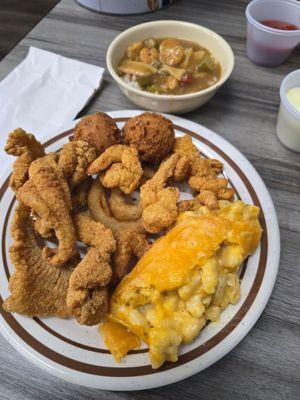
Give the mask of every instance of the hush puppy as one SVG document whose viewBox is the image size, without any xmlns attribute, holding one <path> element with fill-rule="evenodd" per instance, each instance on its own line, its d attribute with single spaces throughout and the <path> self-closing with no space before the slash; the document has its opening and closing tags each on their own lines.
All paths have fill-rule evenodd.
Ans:
<svg viewBox="0 0 300 400">
<path fill-rule="evenodd" d="M 74 130 L 74 140 L 82 140 L 87 142 L 94 146 L 98 154 L 98 155 L 105 151 L 109 147 L 113 145 L 121 143 L 121 132 L 112 118 L 108 115 L 102 112 L 98 112 L 88 116 L 81 119 L 81 120 L 76 126 Z"/>
<path fill-rule="evenodd" d="M 124 143 L 137 148 L 139 155 L 141 161 L 156 163 L 160 163 L 165 156 L 170 153 L 174 145 L 175 139 L 175 135 L 173 125 L 171 121 L 159 114 L 148 112 L 146 112 L 135 117 L 129 119 L 123 127 L 123 137 Z"/>
</svg>

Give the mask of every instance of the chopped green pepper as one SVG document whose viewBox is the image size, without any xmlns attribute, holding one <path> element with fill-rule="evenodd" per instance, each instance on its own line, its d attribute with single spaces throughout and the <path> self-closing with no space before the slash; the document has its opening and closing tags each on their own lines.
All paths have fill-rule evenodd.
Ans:
<svg viewBox="0 0 300 400">
<path fill-rule="evenodd" d="M 211 57 L 207 54 L 206 54 L 201 61 L 197 66 L 196 68 L 198 72 L 207 71 L 213 72 L 215 68 L 215 65 Z"/>
<path fill-rule="evenodd" d="M 147 86 L 151 85 L 152 81 L 152 77 L 153 76 L 150 75 L 146 76 L 138 77 L 136 80 L 140 87 L 144 90 Z"/>
</svg>

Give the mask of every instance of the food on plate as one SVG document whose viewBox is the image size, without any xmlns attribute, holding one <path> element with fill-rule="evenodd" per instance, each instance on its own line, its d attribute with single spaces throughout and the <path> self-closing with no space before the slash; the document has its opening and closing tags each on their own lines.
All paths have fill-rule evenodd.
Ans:
<svg viewBox="0 0 300 400">
<path fill-rule="evenodd" d="M 134 221 L 120 221 L 113 217 L 111 213 L 104 188 L 99 180 L 100 179 L 95 179 L 92 184 L 90 189 L 88 193 L 88 206 L 90 213 L 94 220 L 101 222 L 105 226 L 109 228 L 114 232 L 115 232 L 121 229 L 128 230 L 132 230 L 139 233 L 145 232 L 141 219 Z"/>
<path fill-rule="evenodd" d="M 94 180 L 90 177 L 89 177 L 79 183 L 71 192 L 72 208 L 73 211 L 77 211 L 81 209 L 87 205 L 87 198 L 89 189 L 93 181 Z"/>
<path fill-rule="evenodd" d="M 9 281 L 10 296 L 4 301 L 3 308 L 8 312 L 14 312 L 30 316 L 53 316 L 61 318 L 66 318 L 72 316 L 66 304 L 66 298 L 69 282 L 70 274 L 78 262 L 78 258 L 73 258 L 59 268 L 51 264 L 44 258 L 35 233 L 30 208 L 21 203 L 19 203 L 15 211 L 11 227 L 11 234 L 13 243 L 9 251 L 10 257 L 15 269 Z"/>
<path fill-rule="evenodd" d="M 238 201 L 234 202 L 220 201 L 218 210 L 211 210 L 204 206 L 197 212 L 185 212 L 180 215 L 174 227 L 165 235 L 158 239 L 144 255 L 129 274 L 125 276 L 112 295 L 109 307 L 109 320 L 123 325 L 148 344 L 151 363 L 153 368 L 158 368 L 166 361 L 176 362 L 178 358 L 178 349 L 181 343 L 191 343 L 208 321 L 217 321 L 228 304 L 236 304 L 240 297 L 240 289 L 238 270 L 244 259 L 254 252 L 260 240 L 262 230 L 258 220 L 259 211 L 257 207 Z M 107 331 L 104 336 L 106 344 L 114 351 L 118 337 Z"/>
<path fill-rule="evenodd" d="M 10 134 L 6 146 L 7 153 L 16 156 L 10 183 L 18 202 L 12 225 L 13 244 L 9 251 L 15 270 L 8 284 L 11 294 L 4 302 L 5 310 L 32 316 L 56 316 L 62 318 L 74 317 L 78 323 L 90 326 L 105 321 L 101 329 L 105 342 L 117 360 L 139 345 L 141 338 L 149 345 L 152 365 L 156 368 L 166 360 L 176 361 L 178 345 L 193 339 L 208 320 L 216 320 L 228 303 L 235 303 L 239 299 L 238 266 L 256 248 L 261 232 L 257 218 L 259 209 L 240 202 L 230 203 L 234 198 L 234 191 L 223 173 L 223 164 L 218 160 L 204 158 L 188 135 L 176 139 L 172 122 L 158 114 L 146 112 L 127 121 L 123 128 L 124 140 L 122 145 L 120 131 L 113 120 L 105 114 L 98 113 L 83 119 L 75 128 L 73 140 L 54 153 L 45 154 L 43 146 L 31 135 L 19 128 Z M 180 41 L 169 39 L 156 48 L 152 40 L 131 47 L 127 54 L 138 54 L 142 61 L 128 60 L 135 63 L 168 60 L 162 68 L 174 75 L 188 63 L 186 48 L 182 54 Z M 182 182 L 187 183 L 194 192 L 188 200 L 181 200 Z M 119 283 L 110 303 L 110 312 L 108 316 L 109 297 Z"/>
<path fill-rule="evenodd" d="M 121 229 L 115 232 L 115 237 L 117 246 L 114 254 L 113 255 L 113 267 L 115 279 L 116 281 L 120 281 L 129 271 L 130 267 L 130 262 L 133 256 L 134 257 L 139 260 L 145 252 L 149 249 L 151 245 L 147 240 L 145 234 L 137 232 L 133 230 L 127 230 Z"/>
<path fill-rule="evenodd" d="M 58 163 L 63 172 L 65 177 L 68 182 L 70 189 L 72 189 L 83 181 L 87 178 L 87 168 L 96 157 L 96 149 L 87 142 L 80 140 L 74 140 L 68 143 L 63 146 L 59 153 Z"/>
<path fill-rule="evenodd" d="M 58 248 L 54 249 L 45 246 L 42 252 L 44 257 L 53 265 L 61 265 L 70 259 L 75 253 L 76 238 L 71 216 L 71 211 L 72 207 L 70 191 L 61 169 L 57 163 L 57 156 L 54 152 L 49 154 L 32 162 L 29 167 L 29 178 L 24 185 L 19 188 L 16 193 L 17 199 L 32 209 L 37 216 L 43 220 L 48 229 L 53 229 L 59 242 Z"/>
<path fill-rule="evenodd" d="M 121 143 L 121 133 L 117 126 L 115 122 L 110 116 L 106 114 L 101 112 L 96 113 L 82 118 L 80 122 L 78 122 L 74 130 L 74 140 L 82 140 L 87 142 L 91 145 L 96 149 L 98 155 L 105 151 L 108 148 L 113 145 Z"/>
<path fill-rule="evenodd" d="M 114 217 L 120 221 L 133 221 L 141 218 L 142 210 L 139 202 L 135 202 L 130 198 L 126 197 L 123 192 L 118 189 L 113 189 L 109 198 L 109 205 L 111 212 Z"/>
<path fill-rule="evenodd" d="M 140 347 L 140 341 L 138 337 L 134 334 L 128 330 L 122 325 L 109 321 L 102 323 L 99 330 L 102 336 L 106 345 L 110 350 L 117 362 L 120 362 L 123 357 L 131 350 Z"/>
<path fill-rule="evenodd" d="M 76 234 L 77 239 L 90 247 L 81 261 L 73 270 L 70 277 L 66 301 L 69 309 L 80 324 L 89 325 L 94 325 L 100 322 L 107 311 L 108 301 L 108 293 L 107 286 L 111 279 L 112 275 L 112 270 L 110 264 L 111 253 L 115 251 L 116 242 L 110 229 L 105 228 L 101 223 L 94 221 L 88 213 L 80 212 L 73 217 Z"/>
<path fill-rule="evenodd" d="M 112 271 L 110 265 L 110 256 L 106 253 L 102 253 L 101 249 L 96 247 L 92 247 L 81 261 L 75 268 L 70 277 L 66 300 L 68 308 L 77 319 L 80 324 L 89 325 L 94 325 L 100 322 L 107 312 L 108 302 L 108 294 L 107 285 L 111 279 L 112 275 Z"/>
<path fill-rule="evenodd" d="M 145 112 L 137 116 L 130 118 L 125 124 L 123 128 L 124 143 L 138 149 L 140 160 L 157 164 L 161 162 L 171 151 L 173 147 L 175 139 L 174 127 L 171 121 L 159 114 L 149 112 Z"/>
<path fill-rule="evenodd" d="M 13 172 L 10 178 L 9 184 L 11 188 L 15 191 L 21 187 L 28 179 L 28 173 L 29 167 L 32 161 L 36 159 L 45 155 L 44 149 L 41 143 L 31 134 L 27 133 L 21 128 L 18 128 L 9 134 L 5 148 L 6 153 L 13 156 L 18 157 L 13 166 Z"/>
<path fill-rule="evenodd" d="M 162 162 L 158 170 L 152 178 L 148 180 L 145 184 L 141 186 L 140 191 L 141 206 L 143 211 L 142 214 L 142 218 L 144 226 L 147 232 L 153 233 L 157 233 L 169 227 L 176 220 L 178 213 L 178 208 L 177 204 L 179 197 L 179 189 L 175 187 L 166 187 L 167 180 L 172 176 L 177 162 L 179 158 L 179 154 L 174 154 L 166 160 Z"/>
<path fill-rule="evenodd" d="M 97 221 L 101 222 L 105 226 L 111 229 L 116 240 L 116 250 L 113 255 L 113 263 L 114 281 L 118 281 L 128 272 L 130 265 L 133 255 L 136 258 L 140 258 L 145 251 L 149 248 L 149 244 L 146 238 L 144 228 L 141 219 L 133 221 L 118 221 L 111 213 L 106 195 L 104 189 L 99 180 L 95 180 L 90 189 L 88 196 L 88 205 L 91 216 Z"/>
<path fill-rule="evenodd" d="M 118 73 L 124 81 L 137 89 L 157 94 L 162 94 L 181 95 L 201 91 L 213 85 L 220 79 L 221 73 L 221 67 L 209 50 L 194 42 L 180 39 L 181 38 L 150 38 L 143 41 L 136 42 L 129 45 L 117 68 Z"/>
<path fill-rule="evenodd" d="M 92 162 L 88 169 L 88 174 L 93 174 L 101 172 L 100 179 L 103 186 L 111 189 L 118 188 L 126 194 L 132 193 L 138 186 L 143 173 L 143 172 L 136 148 L 130 147 L 123 145 L 113 145 Z"/>
<path fill-rule="evenodd" d="M 173 152 L 179 155 L 179 159 L 175 168 L 173 176 L 175 181 L 181 181 L 188 179 L 189 186 L 199 193 L 195 201 L 195 203 L 199 202 L 204 205 L 206 205 L 210 208 L 217 208 L 218 204 L 218 200 L 233 200 L 235 189 L 228 187 L 228 181 L 226 178 L 217 176 L 223 171 L 223 164 L 218 160 L 201 157 L 200 153 L 192 141 L 192 137 L 185 135 L 176 139 Z M 186 207 L 188 203 L 184 203 Z"/>
</svg>

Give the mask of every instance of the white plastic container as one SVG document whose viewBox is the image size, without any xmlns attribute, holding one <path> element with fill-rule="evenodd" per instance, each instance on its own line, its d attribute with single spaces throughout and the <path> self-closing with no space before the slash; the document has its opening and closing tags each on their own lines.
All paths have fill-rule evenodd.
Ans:
<svg viewBox="0 0 300 400">
<path fill-rule="evenodd" d="M 246 7 L 247 27 L 247 55 L 250 60 L 257 64 L 270 67 L 279 65 L 284 62 L 300 41 L 300 4 L 293 0 L 254 0 Z M 297 26 L 299 30 L 282 30 L 271 28 L 259 22 L 265 20 L 277 20 L 286 22 Z"/>
<path fill-rule="evenodd" d="M 297 152 L 300 152 L 300 113 L 289 103 L 287 99 L 286 94 L 292 88 L 300 86 L 300 69 L 299 69 L 287 75 L 283 80 L 281 84 L 280 91 L 280 98 L 281 100 L 276 129 L 276 132 L 279 139 L 286 147 Z"/>
<path fill-rule="evenodd" d="M 92 10 L 104 13 L 122 15 L 138 14 L 156 11 L 169 5 L 177 0 L 75 0 L 80 4 Z"/>
</svg>

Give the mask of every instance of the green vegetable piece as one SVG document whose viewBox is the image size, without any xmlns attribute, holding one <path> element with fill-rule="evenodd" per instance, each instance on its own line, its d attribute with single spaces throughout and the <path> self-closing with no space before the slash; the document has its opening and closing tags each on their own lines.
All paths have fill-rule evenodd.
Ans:
<svg viewBox="0 0 300 400">
<path fill-rule="evenodd" d="M 148 86 L 151 85 L 152 81 L 152 76 L 150 75 L 148 76 L 146 76 L 138 77 L 136 80 L 141 88 L 144 89 Z"/>
<path fill-rule="evenodd" d="M 160 89 L 158 85 L 154 84 L 150 85 L 152 86 L 148 86 L 146 90 L 151 93 L 159 93 L 159 94 L 163 93 L 162 89 L 161 88 Z"/>
<path fill-rule="evenodd" d="M 214 62 L 211 57 L 207 54 L 203 57 L 203 58 L 201 62 L 198 64 L 196 68 L 198 72 L 207 71 L 213 72 L 215 68 L 215 66 Z"/>
</svg>

